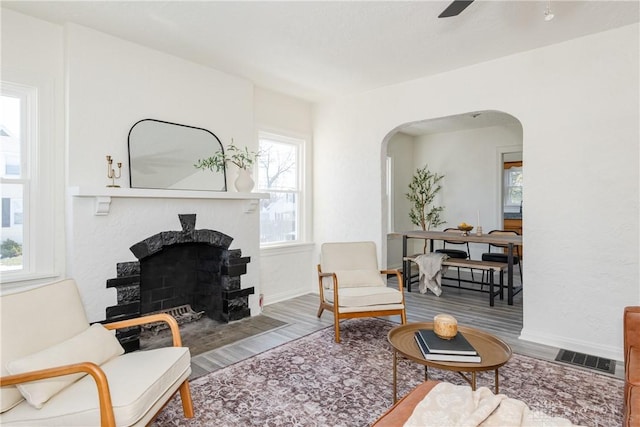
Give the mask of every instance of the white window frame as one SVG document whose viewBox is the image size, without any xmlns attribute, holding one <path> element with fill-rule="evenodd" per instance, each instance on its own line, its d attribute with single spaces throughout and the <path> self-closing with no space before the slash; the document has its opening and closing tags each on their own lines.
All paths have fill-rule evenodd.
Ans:
<svg viewBox="0 0 640 427">
<path fill-rule="evenodd" d="M 1 289 L 7 289 L 31 283 L 35 284 L 60 276 L 61 265 L 64 260 L 62 239 L 65 232 L 58 227 L 64 223 L 59 216 L 65 211 L 56 208 L 56 175 L 54 171 L 62 165 L 55 165 L 55 127 L 53 121 L 53 113 L 54 87 L 53 82 L 43 81 L 28 75 L 23 79 L 17 78 L 13 72 L 6 72 L 1 83 L 1 92 L 6 95 L 23 97 L 23 119 L 21 134 L 21 178 L 3 178 L 2 183 L 23 183 L 23 269 L 3 271 L 0 277 Z"/>
<path fill-rule="evenodd" d="M 510 177 L 512 172 L 514 171 L 522 173 L 524 168 L 521 166 L 515 166 L 508 169 L 504 169 L 503 173 L 504 175 L 504 192 L 503 196 L 504 200 L 504 206 L 512 208 L 515 207 L 519 207 L 521 203 L 512 203 L 509 196 L 512 188 L 518 187 L 522 188 L 524 185 L 517 186 L 519 185 L 510 185 Z"/>
<path fill-rule="evenodd" d="M 297 175 L 296 179 L 297 183 L 297 187 L 295 191 L 286 191 L 272 190 L 263 188 L 258 176 L 258 171 L 256 171 L 257 183 L 257 191 L 264 193 L 295 193 L 297 202 L 296 223 L 296 239 L 287 241 L 260 243 L 260 247 L 264 249 L 292 246 L 308 243 L 310 238 L 309 234 L 310 220 L 309 222 L 310 209 L 309 205 L 310 197 L 310 184 L 307 179 L 307 173 L 306 172 L 309 168 L 309 160 L 307 154 L 308 137 L 287 132 L 268 130 L 258 130 L 258 147 L 262 139 L 267 139 L 286 144 L 292 144 L 297 146 Z"/>
</svg>

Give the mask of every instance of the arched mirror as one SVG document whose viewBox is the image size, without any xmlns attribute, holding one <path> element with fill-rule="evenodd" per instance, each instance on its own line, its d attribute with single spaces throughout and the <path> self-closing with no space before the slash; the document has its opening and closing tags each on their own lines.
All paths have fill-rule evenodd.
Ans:
<svg viewBox="0 0 640 427">
<path fill-rule="evenodd" d="M 220 191 L 226 191 L 226 175 L 224 170 L 218 172 L 198 169 L 193 165 L 200 159 L 209 157 L 219 150 L 223 150 L 222 144 L 216 135 L 205 129 L 152 119 L 143 119 L 134 124 L 130 130 L 128 138 L 130 181 L 131 188 Z"/>
</svg>

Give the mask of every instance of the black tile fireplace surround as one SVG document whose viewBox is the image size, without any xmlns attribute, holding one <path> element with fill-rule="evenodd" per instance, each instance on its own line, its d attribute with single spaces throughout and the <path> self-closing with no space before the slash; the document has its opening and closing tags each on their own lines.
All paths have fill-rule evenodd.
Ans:
<svg viewBox="0 0 640 427">
<path fill-rule="evenodd" d="M 107 279 L 107 287 L 117 289 L 117 305 L 106 308 L 106 322 L 133 318 L 145 314 L 166 310 L 188 304 L 197 312 L 204 311 L 205 315 L 216 321 L 227 322 L 249 317 L 248 296 L 254 293 L 254 287 L 241 289 L 241 275 L 246 273 L 250 257 L 242 257 L 240 249 L 228 250 L 233 238 L 217 231 L 195 229 L 196 214 L 179 215 L 182 231 L 163 231 L 134 244 L 130 249 L 139 261 L 117 263 L 117 278 Z M 127 351 L 137 350 L 139 346 L 140 327 L 119 330 L 118 339 Z"/>
</svg>

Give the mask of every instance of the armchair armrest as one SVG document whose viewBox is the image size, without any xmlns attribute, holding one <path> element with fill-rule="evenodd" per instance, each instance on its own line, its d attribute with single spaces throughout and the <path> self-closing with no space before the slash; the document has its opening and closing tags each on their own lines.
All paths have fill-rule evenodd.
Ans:
<svg viewBox="0 0 640 427">
<path fill-rule="evenodd" d="M 166 322 L 169 326 L 172 334 L 173 342 L 173 346 L 178 347 L 182 346 L 181 338 L 178 324 L 174 317 L 166 313 L 159 313 L 157 314 L 153 314 L 131 319 L 114 322 L 103 324 L 106 329 L 112 330 L 158 322 Z"/>
<path fill-rule="evenodd" d="M 104 372 L 96 363 L 89 362 L 80 363 L 33 371 L 19 374 L 0 377 L 0 386 L 6 386 L 71 374 L 84 372 L 92 376 L 95 382 L 97 387 L 100 410 L 101 427 L 115 427 L 115 420 L 107 377 Z"/>
<path fill-rule="evenodd" d="M 380 270 L 381 274 L 395 274 L 397 278 L 398 283 L 400 292 L 403 293 L 404 291 L 403 281 L 402 277 L 402 273 L 397 269 L 386 269 L 384 270 Z"/>
<path fill-rule="evenodd" d="M 322 277 L 330 277 L 335 276 L 335 273 L 331 273 L 319 272 L 319 276 Z"/>
</svg>

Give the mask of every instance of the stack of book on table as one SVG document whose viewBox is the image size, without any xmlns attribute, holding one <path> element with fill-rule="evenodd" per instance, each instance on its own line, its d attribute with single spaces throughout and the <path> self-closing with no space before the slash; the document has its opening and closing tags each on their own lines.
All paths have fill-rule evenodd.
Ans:
<svg viewBox="0 0 640 427">
<path fill-rule="evenodd" d="M 431 330 L 422 329 L 415 332 L 415 339 L 425 359 L 435 361 L 466 362 L 477 363 L 481 362 L 481 357 L 460 331 L 454 338 L 448 340 L 440 338 Z"/>
</svg>

